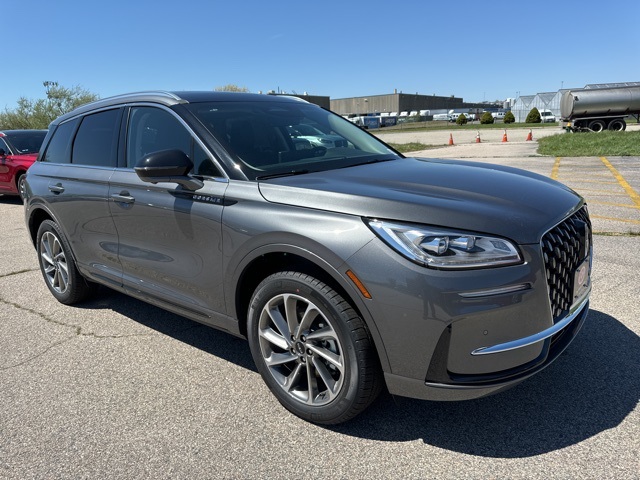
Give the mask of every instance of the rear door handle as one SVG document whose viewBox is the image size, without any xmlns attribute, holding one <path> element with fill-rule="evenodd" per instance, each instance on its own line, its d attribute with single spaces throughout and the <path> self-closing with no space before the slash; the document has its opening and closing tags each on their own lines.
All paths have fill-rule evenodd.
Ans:
<svg viewBox="0 0 640 480">
<path fill-rule="evenodd" d="M 54 185 L 50 184 L 48 187 L 48 189 L 53 193 L 63 193 L 65 189 L 64 188 L 61 183 L 59 183 Z"/>
<path fill-rule="evenodd" d="M 112 194 L 111 197 L 115 202 L 128 204 L 132 204 L 136 201 L 134 197 L 130 195 L 128 191 L 120 191 L 122 192 L 116 194 Z"/>
</svg>

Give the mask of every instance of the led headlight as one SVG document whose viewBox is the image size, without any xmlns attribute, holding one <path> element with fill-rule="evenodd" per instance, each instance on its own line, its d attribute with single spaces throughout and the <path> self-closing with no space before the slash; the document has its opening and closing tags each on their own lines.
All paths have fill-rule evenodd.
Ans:
<svg viewBox="0 0 640 480">
<path fill-rule="evenodd" d="M 442 229 L 377 220 L 366 220 L 370 228 L 390 246 L 409 259 L 417 263 L 434 268 L 451 269 L 477 268 L 517 264 L 522 262 L 518 249 L 509 241 L 501 238 L 491 237 L 481 234 L 451 231 Z"/>
</svg>

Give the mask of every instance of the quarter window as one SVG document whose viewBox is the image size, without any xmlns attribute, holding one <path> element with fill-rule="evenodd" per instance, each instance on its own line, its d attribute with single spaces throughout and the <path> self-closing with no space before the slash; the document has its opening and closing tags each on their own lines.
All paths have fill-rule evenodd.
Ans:
<svg viewBox="0 0 640 480">
<path fill-rule="evenodd" d="M 70 163 L 70 152 L 71 140 L 79 120 L 72 120 L 59 125 L 53 134 L 46 151 L 42 159 L 43 162 L 58 163 Z"/>
</svg>

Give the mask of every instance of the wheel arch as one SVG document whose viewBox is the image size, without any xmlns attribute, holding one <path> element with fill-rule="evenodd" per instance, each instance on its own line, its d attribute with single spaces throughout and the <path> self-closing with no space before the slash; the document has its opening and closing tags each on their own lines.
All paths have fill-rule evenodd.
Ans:
<svg viewBox="0 0 640 480">
<path fill-rule="evenodd" d="M 55 219 L 46 209 L 42 208 L 33 208 L 30 212 L 27 223 L 30 237 L 33 245 L 37 248 L 37 237 L 38 231 L 40 226 L 44 221 L 49 220 L 53 221 L 57 223 Z"/>
<path fill-rule="evenodd" d="M 243 336 L 247 337 L 247 316 L 249 304 L 252 296 L 259 283 L 271 274 L 281 271 L 295 271 L 312 276 L 328 285 L 342 296 L 352 307 L 363 320 L 371 333 L 377 355 L 383 370 L 388 372 L 390 367 L 381 336 L 374 322 L 364 301 L 353 284 L 342 276 L 338 270 L 316 255 L 308 251 L 292 245 L 274 245 L 262 247 L 253 252 L 251 256 L 247 256 L 238 267 L 231 290 L 234 294 L 231 300 L 234 310 L 232 314 L 239 322 L 238 327 Z"/>
<path fill-rule="evenodd" d="M 24 168 L 20 167 L 15 171 L 14 178 L 14 183 L 17 190 L 19 190 L 18 187 L 19 178 L 26 174 L 27 170 Z"/>
</svg>

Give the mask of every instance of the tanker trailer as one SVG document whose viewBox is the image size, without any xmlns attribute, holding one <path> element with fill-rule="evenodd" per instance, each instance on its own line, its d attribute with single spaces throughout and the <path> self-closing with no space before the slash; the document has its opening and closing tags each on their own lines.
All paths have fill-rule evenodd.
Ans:
<svg viewBox="0 0 640 480">
<path fill-rule="evenodd" d="M 625 118 L 631 115 L 640 116 L 640 86 L 624 87 L 569 90 L 562 95 L 560 104 L 561 120 L 561 127 L 568 131 L 588 131 L 599 132 L 605 130 L 621 131 L 626 129 Z"/>
</svg>

